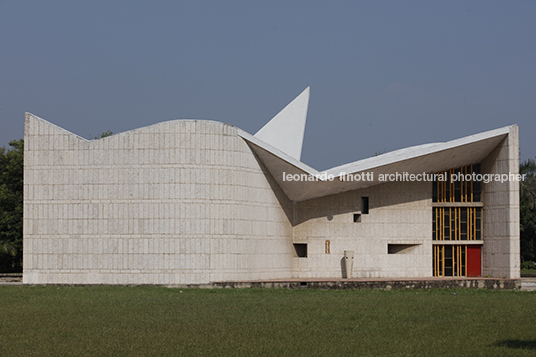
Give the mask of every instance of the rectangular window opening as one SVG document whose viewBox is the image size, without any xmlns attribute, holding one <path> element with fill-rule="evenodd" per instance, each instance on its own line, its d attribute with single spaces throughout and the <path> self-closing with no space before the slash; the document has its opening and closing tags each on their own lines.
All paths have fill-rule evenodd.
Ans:
<svg viewBox="0 0 536 357">
<path fill-rule="evenodd" d="M 481 231 L 481 214 L 482 207 L 433 207 L 432 227 L 433 229 L 433 240 L 446 240 L 444 241 L 461 240 L 482 240 Z"/>
<path fill-rule="evenodd" d="M 466 276 L 467 252 L 467 245 L 433 245 L 433 276 L 438 277 L 457 277 Z M 476 264 L 480 267 L 480 259 Z M 475 274 L 480 272 L 475 270 Z"/>
<path fill-rule="evenodd" d="M 388 244 L 388 254 L 407 254 L 412 252 L 416 246 L 421 245 L 419 244 Z"/>
<path fill-rule="evenodd" d="M 356 223 L 361 222 L 361 214 L 354 214 L 353 217 L 353 222 Z"/>
<path fill-rule="evenodd" d="M 307 256 L 307 244 L 305 243 L 293 243 L 296 254 L 296 256 L 302 258 L 306 258 Z"/>
<path fill-rule="evenodd" d="M 362 208 L 361 210 L 362 214 L 369 214 L 369 197 L 362 197 Z"/>
</svg>

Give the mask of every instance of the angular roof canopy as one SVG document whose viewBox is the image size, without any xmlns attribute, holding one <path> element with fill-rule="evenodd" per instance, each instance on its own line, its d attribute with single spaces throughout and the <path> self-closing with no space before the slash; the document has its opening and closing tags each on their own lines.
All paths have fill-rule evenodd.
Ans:
<svg viewBox="0 0 536 357">
<path fill-rule="evenodd" d="M 305 124 L 305 116 L 308 109 L 302 107 L 308 103 L 303 97 L 305 93 L 309 98 L 309 87 L 304 92 L 256 134 L 254 136 L 238 128 L 238 135 L 244 139 L 268 169 L 290 200 L 297 202 L 385 183 L 379 179 L 380 175 L 399 174 L 411 174 L 434 173 L 448 169 L 481 162 L 509 133 L 512 127 L 510 126 L 442 143 L 435 143 L 416 146 L 394 151 L 377 156 L 357 161 L 320 172 L 299 161 L 301 149 L 296 146 L 303 143 L 303 130 L 295 130 Z M 309 175 L 318 179 L 310 181 L 297 181 L 285 179 L 289 175 Z M 284 114 L 284 120 L 277 117 L 294 103 L 300 98 L 299 110 L 289 111 Z M 362 177 L 363 173 L 371 173 L 366 180 L 356 180 L 352 181 L 344 180 L 349 175 Z M 270 125 L 269 136 L 262 132 Z M 295 113 L 296 118 L 290 117 Z M 284 130 L 288 124 L 288 131 Z M 285 133 L 279 137 L 278 133 Z M 290 144 L 284 146 L 285 141 Z M 294 132 L 295 138 L 291 137 Z"/>
</svg>

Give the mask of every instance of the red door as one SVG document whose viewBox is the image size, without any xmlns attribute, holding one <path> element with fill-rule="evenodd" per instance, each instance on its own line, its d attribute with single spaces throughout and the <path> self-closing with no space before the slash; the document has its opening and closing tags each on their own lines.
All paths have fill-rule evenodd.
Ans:
<svg viewBox="0 0 536 357">
<path fill-rule="evenodd" d="M 481 276 L 481 245 L 467 245 L 467 277 L 476 277 Z"/>
</svg>

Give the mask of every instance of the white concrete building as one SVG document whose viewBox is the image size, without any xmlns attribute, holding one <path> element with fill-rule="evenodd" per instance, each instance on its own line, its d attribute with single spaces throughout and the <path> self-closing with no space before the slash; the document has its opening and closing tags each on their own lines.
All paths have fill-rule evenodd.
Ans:
<svg viewBox="0 0 536 357">
<path fill-rule="evenodd" d="M 25 122 L 24 229 L 24 282 L 30 284 L 204 284 L 216 281 L 235 281 L 298 278 L 340 278 L 346 275 L 343 260 L 344 250 L 355 251 L 352 277 L 405 278 L 441 276 L 481 276 L 519 278 L 519 225 L 518 128 L 514 125 L 451 141 L 411 147 L 319 172 L 300 161 L 309 96 L 308 88 L 253 136 L 228 124 L 199 120 L 181 120 L 169 121 L 95 140 L 86 140 L 28 113 Z M 451 176 L 460 173 L 474 177 L 468 181 L 451 180 Z M 443 181 L 424 174 L 443 173 L 449 180 Z"/>
</svg>

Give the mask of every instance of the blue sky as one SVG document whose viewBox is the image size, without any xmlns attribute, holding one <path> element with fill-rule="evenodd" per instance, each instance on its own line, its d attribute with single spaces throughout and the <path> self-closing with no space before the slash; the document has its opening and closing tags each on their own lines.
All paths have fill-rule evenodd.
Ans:
<svg viewBox="0 0 536 357">
<path fill-rule="evenodd" d="M 536 151 L 536 1 L 129 1 L 0 1 L 0 147 L 23 135 L 24 112 L 30 112 L 83 137 L 91 138 L 105 131 L 121 132 L 171 119 L 212 119 L 235 125 L 253 134 L 310 84 L 311 94 L 302 161 L 317 169 L 325 169 L 383 152 L 430 142 L 445 141 L 512 124 L 520 124 L 521 159 L 535 158 Z"/>
</svg>

